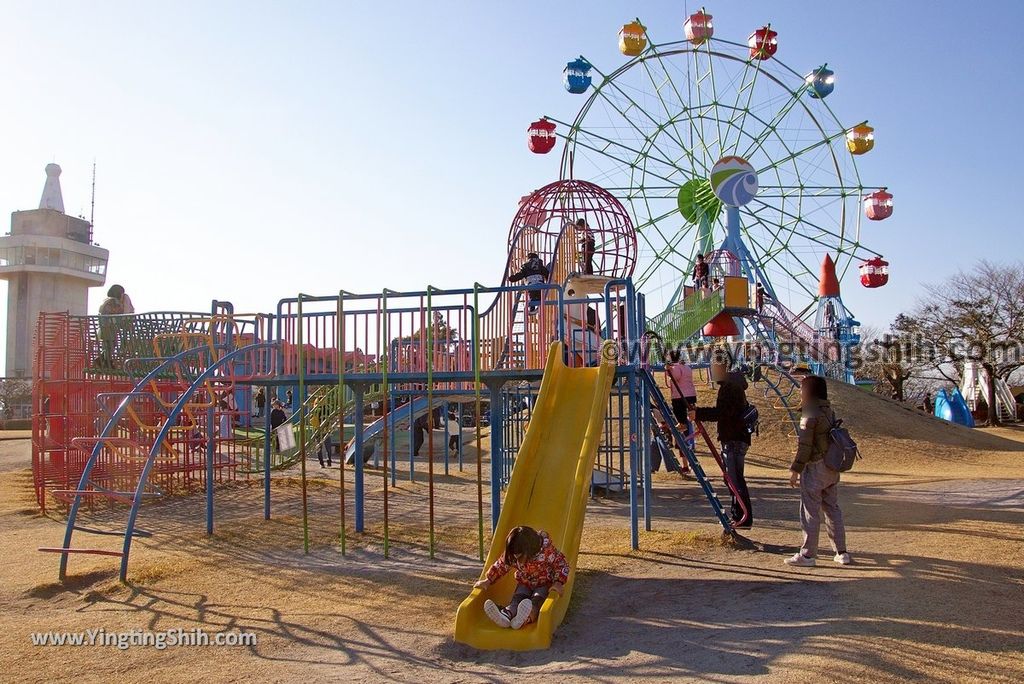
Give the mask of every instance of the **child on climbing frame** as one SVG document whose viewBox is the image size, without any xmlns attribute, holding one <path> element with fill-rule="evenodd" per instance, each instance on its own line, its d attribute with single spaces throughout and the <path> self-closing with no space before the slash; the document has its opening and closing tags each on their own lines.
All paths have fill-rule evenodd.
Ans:
<svg viewBox="0 0 1024 684">
<path fill-rule="evenodd" d="M 512 529 L 507 536 L 504 554 L 487 570 L 486 577 L 473 584 L 475 588 L 486 589 L 513 569 L 517 587 L 508 606 L 500 608 L 490 599 L 485 601 L 484 610 L 488 617 L 499 626 L 518 629 L 537 620 L 540 608 L 551 591 L 561 596 L 569 576 L 570 569 L 566 558 L 554 545 L 546 532 L 538 531 L 526 526 L 519 526 Z"/>
</svg>

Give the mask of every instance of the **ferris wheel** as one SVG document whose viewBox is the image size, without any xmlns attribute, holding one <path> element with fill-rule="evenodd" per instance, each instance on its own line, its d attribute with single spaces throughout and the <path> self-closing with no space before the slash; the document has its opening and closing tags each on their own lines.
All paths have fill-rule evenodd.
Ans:
<svg viewBox="0 0 1024 684">
<path fill-rule="evenodd" d="M 668 309 L 681 300 L 698 253 L 707 256 L 713 275 L 742 275 L 762 284 L 776 301 L 808 319 L 817 300 L 820 268 L 826 254 L 832 257 L 840 280 L 854 264 L 861 267 L 861 283 L 868 288 L 886 284 L 889 264 L 862 242 L 862 219 L 881 220 L 892 214 L 892 195 L 884 188 L 863 183 L 855 159 L 874 147 L 873 130 L 866 121 L 844 126 L 825 101 L 835 87 L 835 73 L 825 65 L 800 73 L 777 60 L 778 34 L 769 25 L 753 30 L 745 44 L 715 37 L 711 15 L 702 10 L 688 17 L 680 40 L 656 44 L 638 19 L 621 27 L 618 49 L 630 60 L 607 73 L 582 56 L 568 63 L 562 75 L 566 91 L 587 97 L 571 122 L 547 116 L 529 126 L 528 139 L 531 151 L 546 154 L 562 139 L 561 178 L 589 181 L 606 189 L 625 206 L 635 224 L 640 246 L 633 278 L 647 297 L 649 314 Z"/>
</svg>

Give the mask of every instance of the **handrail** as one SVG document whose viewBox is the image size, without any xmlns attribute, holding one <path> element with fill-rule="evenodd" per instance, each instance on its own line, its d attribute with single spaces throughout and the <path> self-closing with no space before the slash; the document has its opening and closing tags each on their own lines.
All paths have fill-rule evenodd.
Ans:
<svg viewBox="0 0 1024 684">
<path fill-rule="evenodd" d="M 109 438 L 131 403 L 135 393 L 127 393 L 109 419 L 100 435 L 98 440 L 86 462 L 79 480 L 77 491 L 83 491 L 87 488 L 90 474 L 104 448 L 105 440 Z M 200 351 L 205 351 L 204 347 L 186 350 L 167 359 L 144 377 L 136 386 L 146 386 L 154 380 L 171 364 L 178 363 L 190 355 Z M 62 548 L 70 548 L 71 540 L 78 512 L 82 499 L 81 495 L 76 494 L 69 511 L 66 531 Z M 65 579 L 68 559 L 68 554 L 62 554 L 59 566 L 59 578 L 62 582 Z"/>
<path fill-rule="evenodd" d="M 700 421 L 695 421 L 696 427 L 703 437 L 712 455 L 718 464 L 723 474 L 723 478 L 735 501 L 737 501 L 743 513 L 740 519 L 733 521 L 733 526 L 741 526 L 747 523 L 750 519 L 750 512 L 744 500 L 739 494 L 738 488 L 727 468 L 721 456 L 703 425 Z"/>
<path fill-rule="evenodd" d="M 120 578 L 122 582 L 126 581 L 129 555 L 134 528 L 142 498 L 143 490 L 147 483 L 148 477 L 157 456 L 186 403 L 191 397 L 206 381 L 214 373 L 223 365 L 233 361 L 235 357 L 265 348 L 269 349 L 274 346 L 275 342 L 262 342 L 236 349 L 223 356 L 201 373 L 186 391 L 182 393 L 176 405 L 170 412 L 167 419 L 155 437 L 147 459 L 139 476 L 126 528 L 125 537 L 121 559 Z M 212 488 L 213 484 L 209 479 L 206 483 L 207 488 Z"/>
<path fill-rule="evenodd" d="M 675 418 L 652 374 L 649 369 L 643 369 L 640 374 L 643 381 L 647 386 L 666 422 L 678 447 L 686 458 L 703 491 L 725 532 L 730 533 L 734 531 L 733 524 L 725 514 L 724 510 L 692 448 L 677 427 Z"/>
</svg>

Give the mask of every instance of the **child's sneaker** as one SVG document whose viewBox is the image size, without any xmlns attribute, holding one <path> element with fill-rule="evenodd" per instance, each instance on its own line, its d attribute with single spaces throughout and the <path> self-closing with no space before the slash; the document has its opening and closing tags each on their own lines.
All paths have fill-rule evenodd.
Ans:
<svg viewBox="0 0 1024 684">
<path fill-rule="evenodd" d="M 837 553 L 834 557 L 834 562 L 840 565 L 851 565 L 852 561 L 850 554 L 846 552 L 841 553 Z"/>
<path fill-rule="evenodd" d="M 519 604 L 515 615 L 510 622 L 510 626 L 514 629 L 519 629 L 529 621 L 533 610 L 533 602 L 529 599 L 523 599 Z"/>
<path fill-rule="evenodd" d="M 812 567 L 816 565 L 816 561 L 815 558 L 808 557 L 799 552 L 784 560 L 785 563 L 792 566 L 803 567 Z"/>
<path fill-rule="evenodd" d="M 492 600 L 489 599 L 484 602 L 484 612 L 494 623 L 501 627 L 507 628 L 511 626 L 511 621 Z"/>
</svg>

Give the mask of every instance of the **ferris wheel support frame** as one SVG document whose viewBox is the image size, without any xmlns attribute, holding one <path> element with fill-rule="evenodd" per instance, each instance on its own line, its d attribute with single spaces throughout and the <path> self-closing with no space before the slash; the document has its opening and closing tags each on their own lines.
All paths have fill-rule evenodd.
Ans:
<svg viewBox="0 0 1024 684">
<path fill-rule="evenodd" d="M 741 270 L 747 277 L 748 283 L 753 284 L 757 282 L 762 284 L 769 295 L 774 299 L 776 295 L 770 280 L 759 266 L 742 239 L 739 207 L 726 206 L 727 232 L 719 249 L 733 253 L 739 259 Z"/>
</svg>

